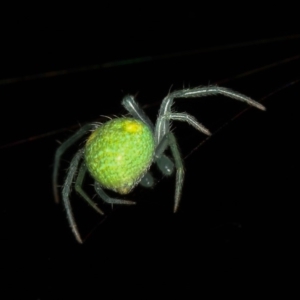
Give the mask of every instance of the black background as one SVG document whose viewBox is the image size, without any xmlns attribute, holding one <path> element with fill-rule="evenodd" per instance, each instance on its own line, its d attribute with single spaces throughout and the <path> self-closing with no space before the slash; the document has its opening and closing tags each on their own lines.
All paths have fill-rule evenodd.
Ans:
<svg viewBox="0 0 300 300">
<path fill-rule="evenodd" d="M 150 14 L 125 17 L 120 13 L 100 21 L 79 18 L 78 22 L 65 22 L 64 27 L 42 16 L 31 24 L 23 19 L 15 34 L 9 34 L 3 45 L 0 92 L 2 102 L 1 135 L 2 178 L 1 183 L 1 245 L 4 285 L 9 291 L 5 299 L 18 292 L 31 299 L 56 299 L 68 292 L 70 298 L 76 297 L 79 289 L 84 291 L 82 298 L 88 299 L 106 294 L 126 293 L 156 294 L 163 290 L 171 294 L 180 288 L 198 293 L 204 284 L 202 278 L 214 283 L 218 277 L 235 285 L 246 273 L 253 274 L 263 282 L 264 274 L 277 274 L 282 267 L 288 269 L 293 262 L 297 222 L 295 213 L 298 196 L 299 147 L 298 142 L 299 112 L 296 108 L 299 97 L 300 36 L 296 34 L 240 33 L 219 28 L 216 32 L 204 30 L 198 22 L 199 16 L 191 10 L 178 12 L 171 16 Z M 164 178 L 154 170 L 158 182 L 154 188 L 149 190 L 138 187 L 126 198 L 139 202 L 135 207 L 111 207 L 99 202 L 107 214 L 106 218 L 97 215 L 73 193 L 72 200 L 80 232 L 86 239 L 83 245 L 77 244 L 68 226 L 63 207 L 54 203 L 51 181 L 54 154 L 58 144 L 72 134 L 80 124 L 104 119 L 100 115 L 108 116 L 125 114 L 120 104 L 122 97 L 127 94 L 134 95 L 154 121 L 162 99 L 170 90 L 213 84 L 228 87 L 250 96 L 266 105 L 267 111 L 262 112 L 231 99 L 216 97 L 175 101 L 174 110 L 191 113 L 215 134 L 208 139 L 186 124 L 173 123 L 172 127 L 185 160 L 186 174 L 181 204 L 177 214 L 173 215 L 174 177 Z M 60 173 L 60 183 L 62 183 L 68 163 L 79 145 L 75 145 L 65 156 Z M 86 179 L 87 190 L 92 182 Z"/>
</svg>

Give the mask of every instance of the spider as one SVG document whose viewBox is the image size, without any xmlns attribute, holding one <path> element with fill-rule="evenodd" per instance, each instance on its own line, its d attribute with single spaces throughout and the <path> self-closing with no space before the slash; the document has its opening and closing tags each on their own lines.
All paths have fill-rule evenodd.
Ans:
<svg viewBox="0 0 300 300">
<path fill-rule="evenodd" d="M 83 242 L 76 224 L 70 202 L 70 195 L 73 184 L 80 195 L 95 211 L 102 215 L 105 214 L 81 187 L 87 170 L 94 179 L 94 188 L 99 197 L 106 203 L 130 205 L 136 203 L 130 200 L 119 199 L 111 197 L 103 190 L 107 189 L 123 195 L 130 193 L 137 184 L 147 187 L 153 186 L 154 181 L 152 176 L 148 171 L 152 163 L 156 163 L 163 175 L 171 175 L 176 168 L 176 178 L 174 204 L 174 213 L 178 210 L 181 197 L 184 179 L 184 165 L 175 136 L 170 130 L 170 121 L 181 121 L 186 122 L 204 134 L 211 135 L 210 131 L 201 124 L 190 114 L 171 111 L 174 99 L 183 98 L 211 96 L 220 94 L 233 99 L 245 102 L 261 110 L 265 110 L 264 106 L 248 97 L 237 92 L 224 87 L 208 86 L 180 90 L 169 93 L 163 100 L 159 110 L 158 117 L 154 125 L 132 96 L 128 95 L 123 98 L 122 104 L 131 116 L 112 119 L 103 124 L 87 124 L 80 128 L 77 132 L 58 147 L 55 156 L 53 175 L 53 186 L 56 203 L 59 199 L 57 185 L 58 171 L 61 157 L 67 149 L 87 133 L 92 131 L 86 142 L 85 146 L 77 151 L 70 163 L 69 169 L 62 190 L 62 197 L 68 220 L 75 238 L 79 243 Z M 169 146 L 174 162 L 164 154 Z"/>
</svg>

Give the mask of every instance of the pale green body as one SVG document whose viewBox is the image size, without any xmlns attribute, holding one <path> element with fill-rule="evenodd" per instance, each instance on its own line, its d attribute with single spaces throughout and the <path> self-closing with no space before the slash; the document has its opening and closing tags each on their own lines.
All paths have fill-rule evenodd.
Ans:
<svg viewBox="0 0 300 300">
<path fill-rule="evenodd" d="M 132 118 L 117 118 L 109 121 L 98 127 L 91 135 L 88 139 L 85 148 L 85 159 L 87 167 L 94 179 L 100 183 L 103 188 L 109 189 L 122 194 L 126 194 L 130 192 L 141 179 L 148 170 L 152 162 L 155 146 L 153 134 L 151 130 L 147 125 L 140 121 Z"/>
</svg>

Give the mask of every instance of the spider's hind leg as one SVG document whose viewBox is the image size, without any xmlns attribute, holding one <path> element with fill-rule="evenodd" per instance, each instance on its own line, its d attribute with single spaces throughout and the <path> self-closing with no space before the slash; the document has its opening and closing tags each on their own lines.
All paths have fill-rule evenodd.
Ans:
<svg viewBox="0 0 300 300">
<path fill-rule="evenodd" d="M 80 167 L 75 184 L 75 189 L 88 204 L 97 212 L 102 215 L 104 215 L 103 211 L 100 209 L 99 208 L 95 202 L 88 196 L 82 188 L 82 184 L 85 176 L 86 174 L 87 168 L 84 162 L 83 162 Z"/>
<path fill-rule="evenodd" d="M 79 233 L 70 202 L 69 196 L 70 196 L 72 186 L 74 178 L 78 169 L 79 164 L 81 159 L 84 152 L 84 149 L 80 149 L 75 155 L 71 161 L 68 173 L 62 189 L 62 197 L 64 206 L 66 211 L 67 219 L 69 223 L 73 233 L 76 239 L 79 243 L 83 242 Z"/>
<path fill-rule="evenodd" d="M 132 205 L 136 204 L 134 201 L 128 200 L 119 199 L 113 198 L 106 194 L 99 183 L 96 180 L 95 182 L 95 186 L 94 184 L 95 190 L 101 199 L 107 203 L 112 204 L 117 204 Z"/>
<path fill-rule="evenodd" d="M 95 128 L 95 125 L 91 124 L 87 124 L 83 126 L 80 129 L 70 137 L 57 148 L 55 155 L 53 171 L 52 180 L 53 190 L 55 201 L 57 204 L 59 202 L 58 181 L 58 172 L 62 155 L 64 154 L 67 149 L 71 147 L 74 143 L 84 136 L 86 133 Z"/>
</svg>

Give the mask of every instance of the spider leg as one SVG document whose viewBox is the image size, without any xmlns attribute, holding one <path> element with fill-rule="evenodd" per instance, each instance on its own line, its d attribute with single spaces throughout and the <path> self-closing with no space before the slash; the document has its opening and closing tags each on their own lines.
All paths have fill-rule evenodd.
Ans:
<svg viewBox="0 0 300 300">
<path fill-rule="evenodd" d="M 135 118 L 142 121 L 150 127 L 153 132 L 154 130 L 154 126 L 152 122 L 142 109 L 134 99 L 134 97 L 130 95 L 128 95 L 124 97 L 122 101 L 122 104 L 127 111 Z"/>
<path fill-rule="evenodd" d="M 167 118 L 170 120 L 174 120 L 187 122 L 190 126 L 191 125 L 198 130 L 203 133 L 207 135 L 211 135 L 210 131 L 204 126 L 200 123 L 199 123 L 195 117 L 186 113 L 171 113 L 168 115 L 166 115 L 166 119 Z"/>
<path fill-rule="evenodd" d="M 58 183 L 57 185 L 58 178 L 58 173 L 61 157 L 69 147 L 70 147 L 85 134 L 89 131 L 89 130 L 94 129 L 95 125 L 91 124 L 87 124 L 83 126 L 79 129 L 79 130 L 64 142 L 57 148 L 55 155 L 53 171 L 52 180 L 53 190 L 55 201 L 57 204 L 59 201 Z"/>
<path fill-rule="evenodd" d="M 173 174 L 174 168 L 174 164 L 170 159 L 169 157 L 164 154 L 165 151 L 169 145 L 169 142 L 166 134 L 165 136 L 157 146 L 156 145 L 155 153 L 154 158 L 155 156 L 155 163 L 156 161 L 158 167 L 162 173 L 166 176 Z"/>
<path fill-rule="evenodd" d="M 155 128 L 155 136 L 156 142 L 158 145 L 164 135 L 169 132 L 170 124 L 170 119 L 164 117 L 171 114 L 171 109 L 174 99 L 179 98 L 190 98 L 194 97 L 196 98 L 209 96 L 216 95 L 223 95 L 230 98 L 240 101 L 244 102 L 261 110 L 265 110 L 265 107 L 263 105 L 247 96 L 227 88 L 214 86 L 210 86 L 206 87 L 201 87 L 190 89 L 185 89 L 177 91 L 172 92 L 163 99 L 159 112 L 159 114 Z"/>
<path fill-rule="evenodd" d="M 158 157 L 166 150 L 169 145 L 170 148 L 175 162 L 176 174 L 175 196 L 174 207 L 174 213 L 177 211 L 181 197 L 183 185 L 184 177 L 184 167 L 182 158 L 179 149 L 176 139 L 173 133 L 172 132 L 168 132 L 163 138 L 158 146 L 157 146 L 155 155 Z"/>
<path fill-rule="evenodd" d="M 154 184 L 154 179 L 151 173 L 148 171 L 143 177 L 139 183 L 140 185 L 145 187 L 148 188 L 152 187 Z"/>
<path fill-rule="evenodd" d="M 163 174 L 163 175 L 168 176 L 172 175 L 174 171 L 175 166 L 174 165 L 174 164 L 169 157 L 164 154 L 160 157 L 158 159 L 157 157 L 155 161 L 159 169 Z"/>
<path fill-rule="evenodd" d="M 64 206 L 66 210 L 67 218 L 68 221 L 71 227 L 73 233 L 76 239 L 79 243 L 83 242 L 79 233 L 75 219 L 72 210 L 69 197 L 74 177 L 75 177 L 80 161 L 84 152 L 84 149 L 80 149 L 75 155 L 71 161 L 69 169 L 66 180 L 65 180 L 62 191 L 62 197 Z"/>
<path fill-rule="evenodd" d="M 112 204 L 117 204 L 132 205 L 137 204 L 133 201 L 120 199 L 112 198 L 106 194 L 98 182 L 95 181 L 94 188 L 95 186 L 95 190 L 101 199 L 107 203 Z"/>
<path fill-rule="evenodd" d="M 99 208 L 95 202 L 88 196 L 82 188 L 82 184 L 85 176 L 86 174 L 87 168 L 85 164 L 86 163 L 82 163 L 79 170 L 75 184 L 75 189 L 82 197 L 93 209 L 99 213 L 99 214 L 104 215 L 103 211 L 100 209 Z"/>
<path fill-rule="evenodd" d="M 174 213 L 177 211 L 181 197 L 183 184 L 184 178 L 184 167 L 183 162 L 176 139 L 173 133 L 169 133 L 168 135 L 169 143 L 170 148 L 174 158 L 176 170 L 176 179 L 175 194 Z"/>
</svg>

